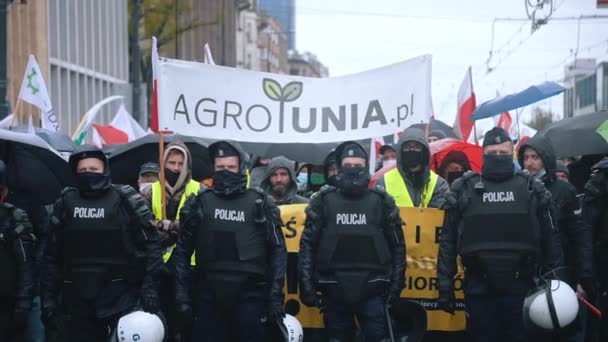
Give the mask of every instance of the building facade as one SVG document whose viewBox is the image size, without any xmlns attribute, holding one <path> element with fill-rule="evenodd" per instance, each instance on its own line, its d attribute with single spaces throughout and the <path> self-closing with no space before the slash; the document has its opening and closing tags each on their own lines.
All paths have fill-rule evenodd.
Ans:
<svg viewBox="0 0 608 342">
<path fill-rule="evenodd" d="M 260 50 L 258 46 L 258 21 L 259 19 L 257 1 L 256 0 L 252 0 L 249 7 L 239 12 L 237 25 L 236 48 L 236 67 L 239 68 L 251 70 L 260 70 Z"/>
<path fill-rule="evenodd" d="M 288 50 L 296 49 L 296 41 L 295 18 L 295 0 L 260 0 L 259 6 L 261 10 L 278 19 L 287 36 L 287 40 Z"/>
<path fill-rule="evenodd" d="M 325 77 L 329 77 L 329 72 L 328 68 L 321 63 L 315 55 L 309 52 L 300 53 L 295 50 L 289 50 L 288 55 L 289 70 L 289 74 L 298 76 L 322 78 Z"/>
<path fill-rule="evenodd" d="M 287 48 L 287 36 L 277 18 L 261 13 L 258 28 L 258 45 L 260 57 L 259 59 L 260 65 L 258 70 L 273 73 L 287 74 L 289 70 Z"/>
<path fill-rule="evenodd" d="M 563 96 L 564 106 L 564 117 L 571 117 L 608 109 L 608 62 L 602 62 L 597 65 L 595 59 L 578 59 L 565 67 L 564 78 L 564 82 L 566 89 Z"/>
</svg>

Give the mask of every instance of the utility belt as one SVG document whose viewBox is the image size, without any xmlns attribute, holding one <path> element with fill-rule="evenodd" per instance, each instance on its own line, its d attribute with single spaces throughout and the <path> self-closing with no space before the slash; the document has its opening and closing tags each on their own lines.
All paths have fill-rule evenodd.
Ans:
<svg viewBox="0 0 608 342">
<path fill-rule="evenodd" d="M 522 280 L 533 278 L 536 267 L 536 258 L 532 255 L 514 251 L 493 251 L 491 252 L 479 252 L 472 255 L 462 256 L 462 261 L 467 273 L 471 273 L 485 280 L 490 289 L 498 293 L 503 293 L 509 291 L 516 282 Z"/>
<path fill-rule="evenodd" d="M 342 270 L 331 272 L 332 276 L 328 278 L 336 280 L 326 281 L 322 280 L 318 281 L 318 286 L 324 296 L 331 296 L 332 299 L 345 305 L 354 307 L 366 300 L 372 296 L 385 294 L 391 283 L 382 276 L 375 276 L 380 274 L 375 271 L 365 271 L 359 270 L 353 271 Z"/>
<path fill-rule="evenodd" d="M 194 283 L 196 289 L 206 288 L 213 292 L 218 307 L 224 311 L 232 309 L 240 302 L 241 296 L 244 292 L 256 292 L 260 291 L 264 293 L 268 293 L 268 286 L 267 279 L 257 274 L 253 274 L 232 272 L 206 272 L 199 269 L 195 271 L 195 279 Z"/>
<path fill-rule="evenodd" d="M 143 268 L 126 265 L 98 266 L 100 265 L 77 265 L 65 270 L 65 274 L 63 288 L 64 297 L 75 296 L 84 299 L 92 299 L 96 298 L 100 291 L 112 282 L 122 281 L 132 286 L 139 286 L 143 280 L 144 275 Z"/>
</svg>

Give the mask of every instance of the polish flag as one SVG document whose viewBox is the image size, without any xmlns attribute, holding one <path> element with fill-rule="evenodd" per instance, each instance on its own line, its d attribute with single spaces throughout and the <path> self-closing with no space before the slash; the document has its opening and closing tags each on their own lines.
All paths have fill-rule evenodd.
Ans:
<svg viewBox="0 0 608 342">
<path fill-rule="evenodd" d="M 375 172 L 375 170 L 376 162 L 380 156 L 380 150 L 384 143 L 383 139 L 381 137 L 379 138 L 373 138 L 372 137 L 370 146 L 369 165 L 369 172 L 372 176 Z"/>
<path fill-rule="evenodd" d="M 156 37 L 152 37 L 152 46 L 151 57 L 153 81 L 153 87 L 151 103 L 151 115 L 150 128 L 154 133 L 159 131 L 158 103 L 158 94 L 157 90 L 158 86 L 157 84 L 158 72 L 158 63 L 157 65 L 159 59 L 157 47 L 157 41 Z"/>
<path fill-rule="evenodd" d="M 93 143 L 98 146 L 127 143 L 144 136 L 146 133 L 142 127 L 133 118 L 127 111 L 124 105 L 121 105 L 109 126 L 105 126 L 96 124 L 93 124 L 96 134 L 93 135 Z"/>
<path fill-rule="evenodd" d="M 509 134 L 512 139 L 516 139 L 517 137 L 517 133 L 514 129 L 513 125 L 513 121 L 508 111 L 504 112 L 499 115 L 493 117 L 495 126 L 498 127 L 502 128 Z M 496 94 L 497 99 L 500 95 L 498 91 L 497 90 Z"/>
<path fill-rule="evenodd" d="M 456 119 L 453 126 L 454 127 L 454 131 L 462 137 L 463 141 L 467 141 L 473 129 L 474 123 L 470 118 L 476 107 L 476 101 L 472 83 L 472 76 L 471 67 L 469 67 L 462 83 L 459 89 L 457 99 L 457 112 Z"/>
</svg>

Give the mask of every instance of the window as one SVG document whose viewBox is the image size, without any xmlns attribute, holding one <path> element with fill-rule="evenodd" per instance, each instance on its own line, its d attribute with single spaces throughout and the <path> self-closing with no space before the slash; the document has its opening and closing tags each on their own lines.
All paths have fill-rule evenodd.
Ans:
<svg viewBox="0 0 608 342">
<path fill-rule="evenodd" d="M 586 107 L 591 105 L 595 105 L 596 101 L 596 75 L 592 75 L 576 82 L 576 94 L 577 108 L 581 108 Z"/>
</svg>

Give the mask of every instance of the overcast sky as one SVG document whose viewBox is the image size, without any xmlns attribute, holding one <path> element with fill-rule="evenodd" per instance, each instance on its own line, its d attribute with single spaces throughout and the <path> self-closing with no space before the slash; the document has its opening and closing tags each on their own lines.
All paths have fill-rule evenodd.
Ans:
<svg viewBox="0 0 608 342">
<path fill-rule="evenodd" d="M 495 97 L 497 89 L 502 94 L 512 93 L 546 80 L 562 80 L 564 66 L 571 61 L 577 46 L 577 21 L 551 21 L 530 36 L 531 22 L 496 21 L 492 65 L 497 69 L 487 75 L 486 64 L 491 48 L 493 18 L 527 18 L 526 8 L 522 0 L 436 0 L 432 1 L 390 0 L 296 0 L 296 46 L 299 51 L 311 51 L 329 68 L 331 76 L 344 75 L 376 68 L 424 54 L 431 54 L 433 58 L 432 90 L 435 116 L 449 124 L 453 123 L 456 110 L 456 93 L 469 65 L 473 66 L 473 82 L 478 104 Z M 594 57 L 600 60 L 608 61 L 608 18 L 597 20 L 583 20 L 580 25 L 579 58 Z M 554 0 L 554 18 L 584 15 L 608 15 L 608 9 L 596 9 L 596 0 Z M 540 104 L 544 107 L 550 109 L 561 117 L 563 110 L 563 101 L 561 95 Z M 530 107 L 522 113 L 525 119 L 529 118 Z"/>
</svg>

